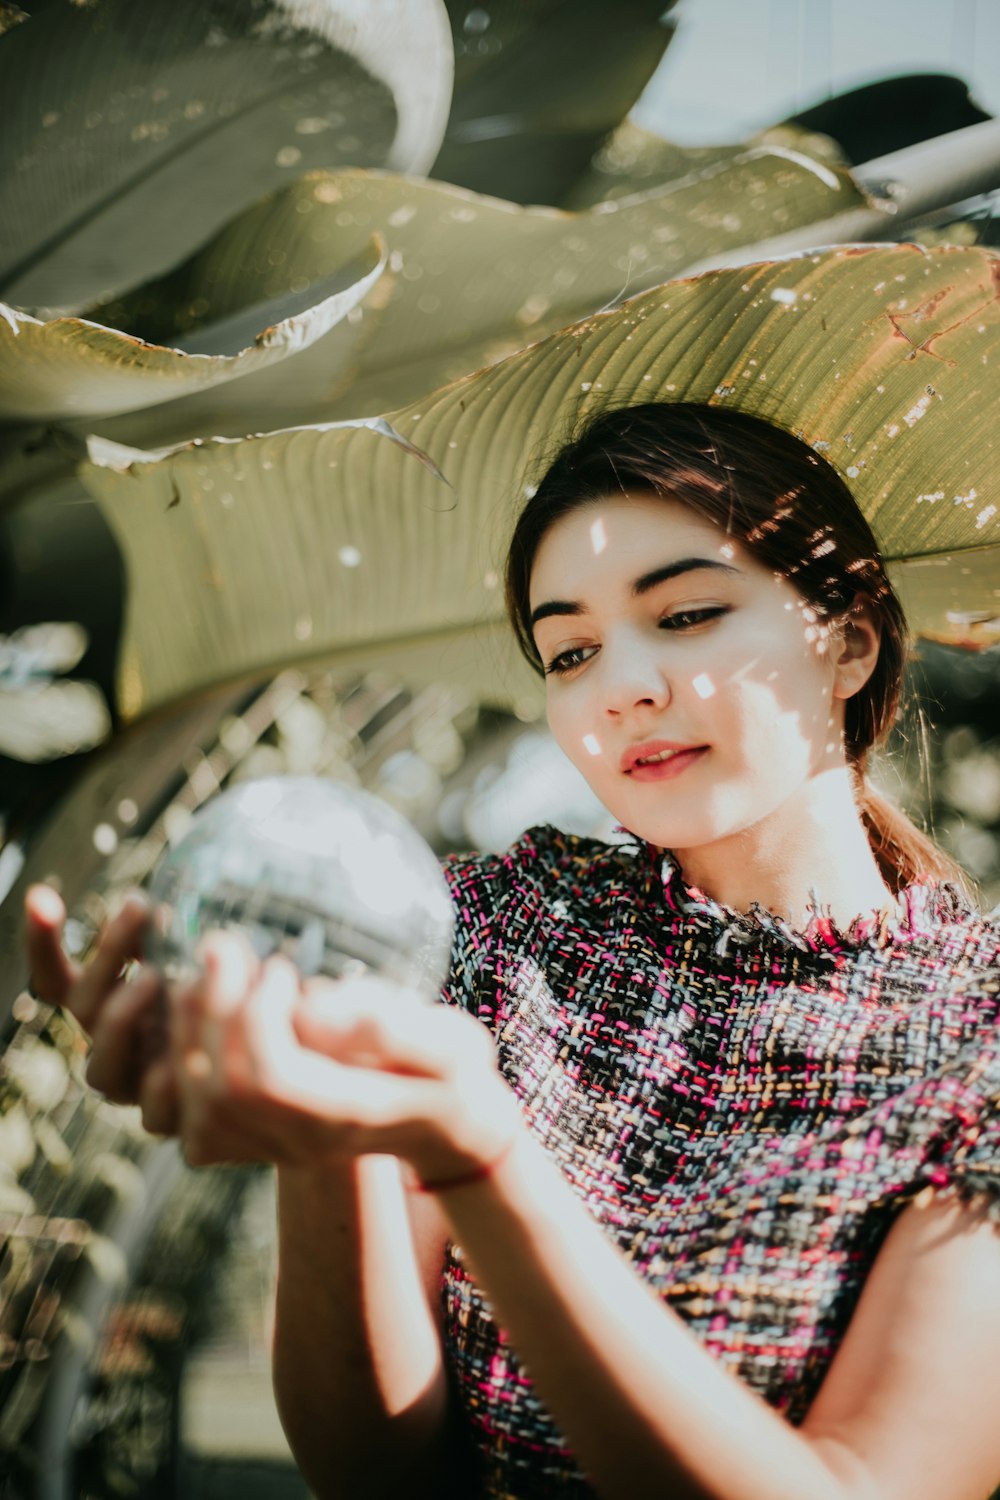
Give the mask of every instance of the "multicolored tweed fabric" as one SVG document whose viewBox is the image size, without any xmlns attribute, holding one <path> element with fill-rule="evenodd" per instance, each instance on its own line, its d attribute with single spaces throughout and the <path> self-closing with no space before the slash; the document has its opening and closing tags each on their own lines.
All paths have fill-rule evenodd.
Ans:
<svg viewBox="0 0 1000 1500">
<path fill-rule="evenodd" d="M 1000 1222 L 1000 922 L 977 915 L 951 885 L 915 885 L 903 893 L 897 915 L 857 923 L 844 934 L 818 913 L 802 933 L 760 910 L 737 915 L 684 884 L 672 860 L 660 860 L 646 844 L 608 845 L 535 827 L 504 855 L 455 856 L 444 862 L 458 921 L 446 999 L 480 1017 L 496 1036 L 502 1071 L 519 1096 L 526 1119 L 598 1221 L 710 1351 L 794 1423 L 801 1421 L 839 1345 L 869 1268 L 897 1210 L 927 1185 L 982 1205 Z M 451 1372 L 484 1464 L 484 1496 L 517 1500 L 591 1493 L 455 1246 L 449 1247 L 442 1284 Z"/>
</svg>

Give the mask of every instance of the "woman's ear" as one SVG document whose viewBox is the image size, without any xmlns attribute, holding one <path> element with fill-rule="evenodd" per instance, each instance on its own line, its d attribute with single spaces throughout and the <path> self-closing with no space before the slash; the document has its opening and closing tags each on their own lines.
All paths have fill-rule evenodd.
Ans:
<svg viewBox="0 0 1000 1500">
<path fill-rule="evenodd" d="M 881 630 L 870 601 L 859 593 L 836 623 L 831 644 L 831 653 L 835 671 L 834 697 L 847 700 L 857 694 L 869 679 L 876 666 L 880 650 Z"/>
</svg>

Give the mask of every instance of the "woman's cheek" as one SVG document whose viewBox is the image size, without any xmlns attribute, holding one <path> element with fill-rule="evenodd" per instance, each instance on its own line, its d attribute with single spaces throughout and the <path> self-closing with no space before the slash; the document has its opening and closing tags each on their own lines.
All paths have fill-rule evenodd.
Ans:
<svg viewBox="0 0 1000 1500">
<path fill-rule="evenodd" d="M 594 729 L 594 711 L 590 696 L 582 691 L 582 682 L 575 677 L 558 682 L 549 690 L 548 721 L 553 735 L 574 761 L 582 751 L 584 740 Z"/>
</svg>

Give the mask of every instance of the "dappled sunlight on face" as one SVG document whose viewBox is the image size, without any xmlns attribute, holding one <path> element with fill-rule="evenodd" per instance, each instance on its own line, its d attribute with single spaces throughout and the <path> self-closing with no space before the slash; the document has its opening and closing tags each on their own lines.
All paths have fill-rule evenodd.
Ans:
<svg viewBox="0 0 1000 1500">
<path fill-rule="evenodd" d="M 530 581 L 536 643 L 546 671 L 549 722 L 556 739 L 611 812 L 630 830 L 662 846 L 687 849 L 735 833 L 774 813 L 813 778 L 843 763 L 843 702 L 834 694 L 836 636 L 787 579 L 776 575 L 725 533 L 678 502 L 638 493 L 587 503 L 556 522 L 540 543 Z"/>
</svg>

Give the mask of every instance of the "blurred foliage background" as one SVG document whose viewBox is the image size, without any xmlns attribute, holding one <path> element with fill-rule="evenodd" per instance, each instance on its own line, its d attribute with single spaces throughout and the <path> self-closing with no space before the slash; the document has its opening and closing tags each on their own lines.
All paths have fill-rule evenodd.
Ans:
<svg viewBox="0 0 1000 1500">
<path fill-rule="evenodd" d="M 684 26 L 702 26 L 699 0 L 512 0 L 302 5 L 285 0 L 130 6 L 122 0 L 0 0 L 0 297 L 0 908 L 2 1063 L 0 1078 L 0 1492 L 4 1497 L 303 1495 L 270 1404 L 267 1358 L 273 1241 L 270 1176 L 253 1170 L 188 1172 L 171 1145 L 147 1139 L 135 1117 L 86 1091 L 82 1035 L 26 992 L 19 912 L 28 880 L 52 879 L 68 901 L 70 946 L 84 955 L 107 914 L 209 797 L 232 780 L 283 771 L 331 776 L 372 789 L 406 814 L 436 849 L 501 847 L 536 820 L 604 836 L 611 820 L 551 744 L 532 701 L 338 658 L 326 661 L 305 630 L 241 681 L 219 680 L 134 719 L 121 683 L 130 575 L 106 515 L 79 476 L 91 436 L 136 447 L 379 413 L 691 265 L 747 250 L 746 153 L 784 152 L 831 172 L 860 237 L 996 245 L 1000 165 L 994 137 L 968 136 L 930 187 L 920 143 L 991 125 L 992 102 L 967 88 L 1000 68 L 992 7 L 953 0 L 951 26 L 963 75 L 910 74 L 904 6 L 896 65 L 866 63 L 864 28 L 841 17 L 836 42 L 854 58 L 851 88 L 806 90 L 772 119 L 670 139 L 656 127 L 655 101 L 690 95 Z M 921 642 L 910 667 L 903 713 L 876 776 L 964 864 L 991 908 L 1000 900 L 1000 646 L 974 653 Z M 774 67 L 783 26 L 832 49 L 839 4 L 744 3 Z M 751 243 L 796 231 L 798 247 L 827 242 L 825 207 L 789 179 L 765 204 Z M 305 243 L 303 202 L 330 208 L 330 239 Z M 483 202 L 431 185 L 418 212 L 410 180 L 424 176 L 504 203 Z M 476 253 L 448 248 L 477 214 L 484 233 Z M 712 42 L 724 79 L 738 39 L 721 29 Z"/>
</svg>

